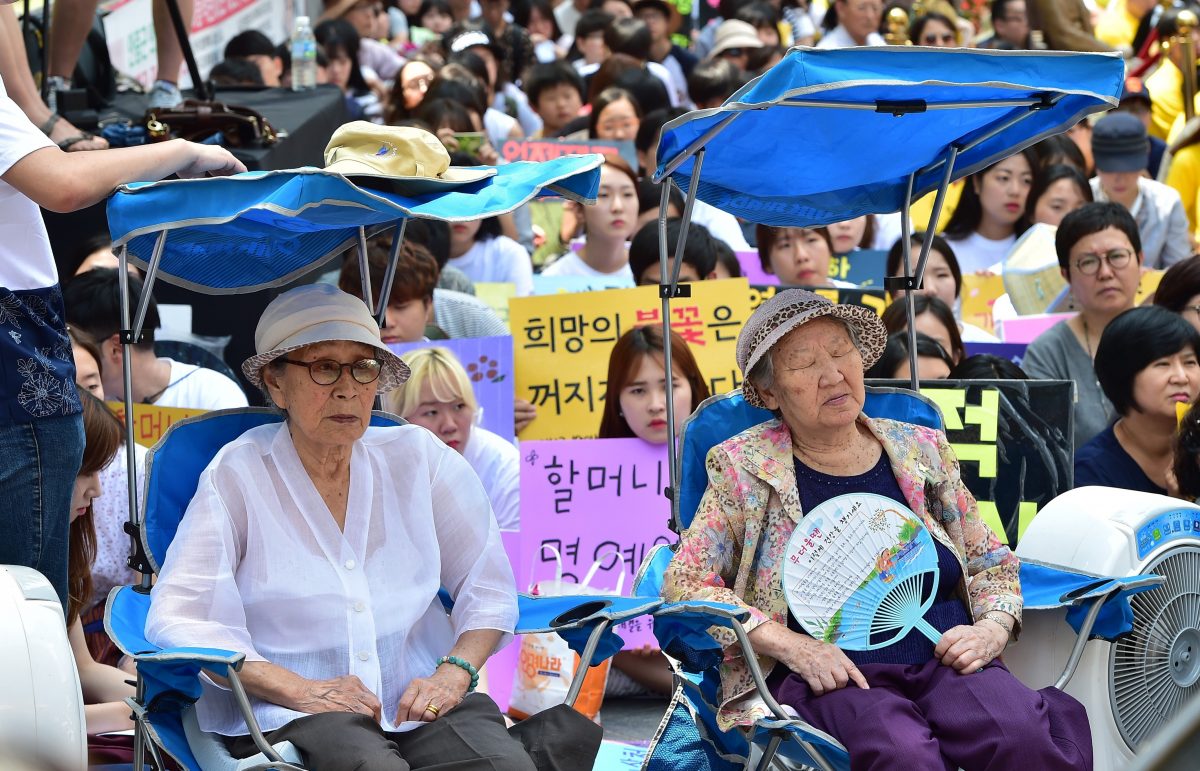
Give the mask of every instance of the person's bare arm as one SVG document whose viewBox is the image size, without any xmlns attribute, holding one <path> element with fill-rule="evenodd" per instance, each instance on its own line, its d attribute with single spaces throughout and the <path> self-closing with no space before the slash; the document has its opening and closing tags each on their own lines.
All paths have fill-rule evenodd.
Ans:
<svg viewBox="0 0 1200 771">
<path fill-rule="evenodd" d="M 178 139 L 156 144 L 79 153 L 66 153 L 53 146 L 31 152 L 12 166 L 0 178 L 44 208 L 62 213 L 78 210 L 103 200 L 122 184 L 140 181 L 157 181 L 173 174 L 186 178 L 205 176 L 221 176 L 245 171 L 244 165 L 223 148 L 193 143 Z"/>
<path fill-rule="evenodd" d="M 397 712 L 396 721 L 432 721 L 452 710 L 465 696 L 472 680 L 466 670 L 454 664 L 444 663 L 438 667 L 429 678 L 413 678 L 401 698 Z M 481 669 L 503 636 L 499 630 L 479 629 L 464 632 L 447 655 L 461 657 L 477 668 Z M 431 705 L 438 711 L 434 712 L 427 711 L 427 705 Z"/>
</svg>

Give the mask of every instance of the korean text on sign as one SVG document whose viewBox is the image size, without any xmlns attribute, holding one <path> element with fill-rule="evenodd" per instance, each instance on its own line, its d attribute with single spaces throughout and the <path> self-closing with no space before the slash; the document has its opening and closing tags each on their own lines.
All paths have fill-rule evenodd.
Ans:
<svg viewBox="0 0 1200 771">
<path fill-rule="evenodd" d="M 517 397 L 529 400 L 538 409 L 538 416 L 521 435 L 522 439 L 585 438 L 595 436 L 603 407 L 609 355 L 618 338 L 636 326 L 662 324 L 661 305 L 656 286 L 602 291 L 517 298 L 510 302 L 510 324 L 513 331 Z M 735 362 L 736 336 L 750 314 L 748 284 L 743 278 L 692 283 L 692 297 L 673 301 L 668 323 L 687 342 L 713 392 L 722 394 L 741 385 Z"/>
</svg>

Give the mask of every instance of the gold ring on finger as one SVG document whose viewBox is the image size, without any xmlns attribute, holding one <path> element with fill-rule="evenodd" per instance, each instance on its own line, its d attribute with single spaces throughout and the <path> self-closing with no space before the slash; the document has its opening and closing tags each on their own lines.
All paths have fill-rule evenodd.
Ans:
<svg viewBox="0 0 1200 771">
<path fill-rule="evenodd" d="M 425 711 L 431 712 L 436 718 L 441 710 L 431 702 L 425 707 Z"/>
</svg>

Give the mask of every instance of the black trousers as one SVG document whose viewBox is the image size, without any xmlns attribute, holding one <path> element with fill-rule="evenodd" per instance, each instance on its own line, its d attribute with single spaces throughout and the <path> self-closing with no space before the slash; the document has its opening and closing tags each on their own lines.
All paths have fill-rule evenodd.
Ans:
<svg viewBox="0 0 1200 771">
<path fill-rule="evenodd" d="M 315 771 L 570 771 L 591 768 L 601 740 L 601 728 L 567 706 L 559 705 L 508 729 L 495 703 L 486 694 L 470 693 L 455 709 L 420 729 L 402 733 L 386 732 L 371 717 L 345 712 L 320 713 L 299 718 L 265 735 L 270 744 L 291 741 L 304 756 L 306 767 Z M 259 752 L 249 736 L 223 737 L 232 756 L 243 759 Z"/>
</svg>

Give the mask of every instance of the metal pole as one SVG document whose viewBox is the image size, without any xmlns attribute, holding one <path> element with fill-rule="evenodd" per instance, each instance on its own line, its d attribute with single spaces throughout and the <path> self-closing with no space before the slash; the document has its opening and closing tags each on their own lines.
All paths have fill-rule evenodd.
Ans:
<svg viewBox="0 0 1200 771">
<path fill-rule="evenodd" d="M 1184 9 L 1177 14 L 1177 33 L 1172 39 L 1172 45 L 1179 47 L 1182 58 L 1184 108 L 1185 120 L 1190 121 L 1195 117 L 1195 100 L 1197 88 L 1196 57 L 1194 44 L 1192 39 L 1194 31 L 1200 22 L 1195 13 L 1190 10 Z"/>
<path fill-rule="evenodd" d="M 676 486 L 679 477 L 677 437 L 675 433 L 676 421 L 673 398 L 671 345 L 670 310 L 670 301 L 675 293 L 682 254 L 682 250 L 697 193 L 705 152 L 702 147 L 696 157 L 685 202 L 670 285 L 667 291 L 660 291 L 661 297 L 664 350 L 664 367 L 666 375 L 667 393 L 667 400 L 669 487 L 673 499 L 678 493 Z M 665 247 L 665 208 L 660 211 L 660 246 Z M 666 260 L 660 251 L 660 264 Z M 663 184 L 673 184 L 668 177 Z"/>
<path fill-rule="evenodd" d="M 571 684 L 564 703 L 569 706 L 573 706 L 578 696 L 584 682 L 586 674 L 590 667 L 592 658 L 605 631 L 610 625 L 609 620 L 602 620 L 597 622 L 587 641 L 584 649 L 580 656 L 580 664 Z"/>
<path fill-rule="evenodd" d="M 134 339 L 141 339 L 145 318 L 152 295 L 152 291 L 157 275 L 165 245 L 168 231 L 163 230 L 156 241 L 148 267 L 132 328 Z"/>
<path fill-rule="evenodd" d="M 118 283 L 121 319 L 120 337 L 122 346 L 123 392 L 126 461 L 129 483 L 127 487 L 129 510 L 129 519 L 133 532 L 129 533 L 130 541 L 130 561 L 136 560 L 138 552 L 137 533 L 140 526 L 140 512 L 138 507 L 132 388 L 132 370 L 131 359 L 134 337 L 130 327 L 129 282 L 127 244 L 118 248 L 119 277 Z M 142 573 L 139 588 L 144 593 L 150 590 L 152 577 L 147 573 Z"/>
<path fill-rule="evenodd" d="M 949 155 L 946 161 L 944 174 L 936 196 L 931 217 L 926 229 L 927 236 L 923 241 L 915 275 L 916 286 L 920 286 L 926 266 L 931 244 L 928 234 L 935 232 L 936 226 L 942 210 L 957 158 L 961 148 L 956 145 L 951 145 Z"/>
<path fill-rule="evenodd" d="M 400 220 L 393 231 L 393 241 L 389 255 L 388 265 L 385 271 L 381 288 L 381 294 L 375 306 L 375 313 L 377 322 L 381 328 L 384 326 L 387 306 L 397 269 L 398 257 L 403 241 L 407 223 L 407 218 Z"/>
<path fill-rule="evenodd" d="M 190 31 L 184 21 L 176 0 L 164 0 L 189 73 L 193 83 L 193 90 L 197 99 L 201 101 L 208 101 L 211 97 L 203 80 L 190 44 Z M 178 78 L 178 73 L 166 73 L 164 78 L 164 73 L 157 73 L 158 78 L 168 80 Z"/>
<path fill-rule="evenodd" d="M 358 231 L 358 256 L 360 272 L 361 288 L 364 301 L 369 310 L 374 308 L 370 278 L 369 260 L 367 254 L 367 243 L 365 226 L 359 226 Z"/>
<path fill-rule="evenodd" d="M 907 319 L 908 355 L 910 367 L 910 388 L 915 392 L 919 390 L 918 363 L 915 323 L 915 290 L 920 285 L 914 281 L 906 290 L 904 299 Z M 902 210 L 902 247 L 903 273 L 905 278 L 911 280 L 912 275 L 911 264 L 911 215 L 910 208 L 916 174 L 915 172 L 908 176 L 904 206 Z"/>
</svg>

